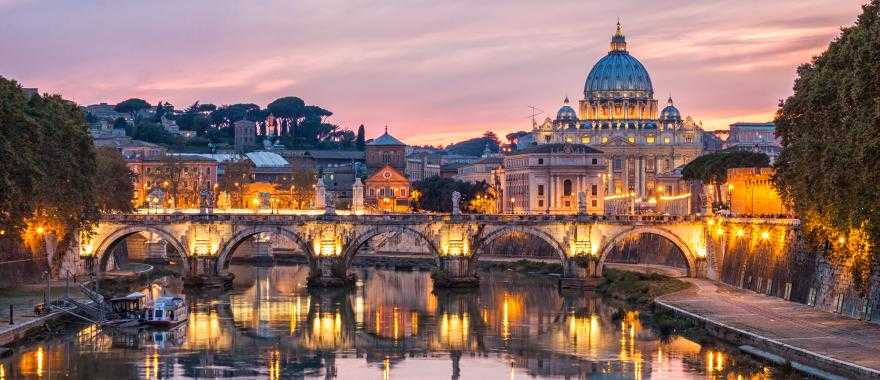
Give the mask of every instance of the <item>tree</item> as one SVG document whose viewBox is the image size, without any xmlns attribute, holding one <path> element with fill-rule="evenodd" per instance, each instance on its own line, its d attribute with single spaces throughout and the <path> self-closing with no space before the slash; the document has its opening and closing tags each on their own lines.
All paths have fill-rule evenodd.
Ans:
<svg viewBox="0 0 880 380">
<path fill-rule="evenodd" d="M 819 247 L 833 259 L 838 259 L 850 266 L 854 283 L 860 291 L 865 289 L 872 268 L 877 261 L 880 238 L 880 185 L 880 89 L 880 8 L 880 1 L 873 0 L 863 6 L 863 12 L 852 27 L 843 28 L 840 36 L 829 44 L 828 49 L 810 62 L 799 67 L 794 85 L 794 93 L 782 103 L 775 120 L 778 135 L 782 141 L 783 148 L 776 162 L 776 183 L 781 195 L 794 209 L 802 220 L 804 229 L 814 246 Z"/>
<path fill-rule="evenodd" d="M 285 177 L 275 185 L 278 192 L 290 193 L 291 202 L 291 206 L 296 209 L 304 209 L 308 206 L 315 195 L 314 187 L 317 181 L 316 173 L 311 170 L 294 171 L 290 177 Z"/>
<path fill-rule="evenodd" d="M 685 180 L 699 180 L 705 184 L 713 186 L 715 197 L 714 204 L 720 204 L 720 186 L 727 181 L 727 170 L 731 168 L 750 167 L 769 167 L 769 157 L 765 154 L 746 151 L 729 150 L 713 153 L 701 156 L 686 164 L 682 169 L 682 178 Z"/>
<path fill-rule="evenodd" d="M 413 198 L 415 208 L 425 210 L 439 212 L 452 212 L 452 196 L 453 192 L 458 191 L 461 195 L 461 205 L 470 211 L 481 212 L 487 212 L 486 206 L 482 199 L 494 199 L 493 193 L 485 182 L 480 182 L 474 183 L 459 181 L 449 178 L 435 176 L 413 183 L 414 193 L 419 194 Z"/>
<path fill-rule="evenodd" d="M 113 121 L 113 128 L 116 129 L 127 129 L 129 126 L 128 122 L 122 117 L 119 117 Z"/>
<path fill-rule="evenodd" d="M 229 161 L 224 164 L 224 175 L 218 179 L 219 190 L 226 193 L 229 198 L 231 207 L 243 207 L 242 201 L 244 196 L 245 185 L 253 182 L 254 175 L 253 172 L 253 166 L 250 161 L 242 158 L 234 161 Z"/>
<path fill-rule="evenodd" d="M 29 108 L 29 99 L 17 82 L 0 77 L 0 174 L 0 211 L 0 230 L 6 236 L 18 236 L 25 227 L 26 221 L 33 213 L 35 207 L 33 194 L 37 191 L 37 183 L 43 175 L 39 153 L 36 148 L 35 133 L 39 133 L 41 126 L 38 121 L 28 116 L 26 112 Z"/>
<path fill-rule="evenodd" d="M 134 174 L 129 170 L 123 157 L 118 151 L 108 148 L 98 148 L 96 154 L 97 169 L 95 180 L 95 186 L 97 206 L 100 211 L 105 212 L 128 212 L 132 211 L 132 199 L 134 188 L 133 182 L 134 178 Z"/>
<path fill-rule="evenodd" d="M 50 270 L 53 276 L 57 277 L 66 253 L 75 239 L 78 232 L 89 232 L 100 215 L 96 204 L 94 184 L 96 172 L 96 163 L 94 146 L 81 110 L 77 105 L 56 95 L 36 96 L 29 100 L 28 115 L 40 124 L 40 132 L 35 131 L 39 158 L 43 175 L 37 181 L 36 190 L 33 195 L 36 205 L 33 216 L 33 224 L 44 226 L 44 231 L 49 231 L 58 238 L 58 243 L 50 265 Z"/>
<path fill-rule="evenodd" d="M 484 138 L 490 141 L 494 146 L 499 147 L 501 144 L 499 139 L 497 135 L 492 131 L 486 131 L 483 135 Z"/>
<path fill-rule="evenodd" d="M 158 172 L 156 177 L 159 181 L 160 186 L 166 194 L 171 207 L 181 207 L 182 203 L 181 198 L 183 186 L 184 165 L 180 157 L 170 154 L 164 154 L 161 159 L 161 166 L 158 167 Z"/>
<path fill-rule="evenodd" d="M 152 107 L 145 100 L 136 98 L 131 98 L 117 104 L 114 108 L 114 111 L 122 113 L 127 113 L 131 116 L 132 120 L 136 119 L 140 111 L 149 109 Z"/>
<path fill-rule="evenodd" d="M 358 128 L 357 133 L 356 140 L 355 142 L 357 150 L 363 151 L 365 148 L 366 143 L 365 142 L 365 128 L 363 124 L 361 124 Z"/>
</svg>

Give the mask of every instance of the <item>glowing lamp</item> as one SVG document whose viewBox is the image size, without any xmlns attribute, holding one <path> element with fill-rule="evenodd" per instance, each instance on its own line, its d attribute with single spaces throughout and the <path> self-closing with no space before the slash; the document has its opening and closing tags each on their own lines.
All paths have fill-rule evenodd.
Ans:
<svg viewBox="0 0 880 380">
<path fill-rule="evenodd" d="M 763 231 L 761 234 L 761 238 L 764 240 L 768 240 L 770 236 L 769 232 L 767 231 Z"/>
<path fill-rule="evenodd" d="M 845 237 L 842 236 L 838 238 L 838 243 L 842 245 L 845 244 L 846 240 Z"/>
<path fill-rule="evenodd" d="M 735 235 L 738 237 L 743 237 L 744 235 L 744 230 L 742 228 L 738 228 L 736 231 Z"/>
<path fill-rule="evenodd" d="M 718 236 L 722 236 L 724 233 L 724 229 L 720 227 L 718 227 L 716 231 L 716 233 Z"/>
<path fill-rule="evenodd" d="M 732 184 L 728 184 L 727 188 L 729 192 L 730 191 L 733 191 L 734 187 L 734 185 Z"/>
<path fill-rule="evenodd" d="M 43 226 L 38 226 L 36 229 L 36 233 L 41 235 L 44 234 L 45 230 Z"/>
</svg>

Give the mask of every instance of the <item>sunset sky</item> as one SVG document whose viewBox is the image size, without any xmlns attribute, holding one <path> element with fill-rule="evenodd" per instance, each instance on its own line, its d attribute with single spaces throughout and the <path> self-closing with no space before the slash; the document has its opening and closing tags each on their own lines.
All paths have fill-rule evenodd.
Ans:
<svg viewBox="0 0 880 380">
<path fill-rule="evenodd" d="M 81 104 L 114 102 L 138 96 L 153 104 L 162 99 L 182 109 L 197 100 L 218 104 L 250 102 L 263 106 L 278 97 L 294 95 L 335 112 L 330 122 L 352 129 L 365 123 L 368 137 L 378 135 L 387 124 L 393 134 L 410 144 L 445 144 L 478 135 L 487 130 L 502 134 L 530 128 L 530 104 L 554 115 L 566 93 L 574 101 L 582 98 L 585 77 L 594 63 L 605 54 L 619 16 L 630 52 L 646 66 L 653 82 L 656 98 L 663 102 L 670 92 L 683 113 L 703 122 L 706 129 L 726 128 L 731 121 L 770 121 L 778 100 L 790 95 L 796 67 L 822 51 L 843 26 L 853 24 L 863 1 L 844 0 L 746 1 L 707 1 L 697 5 L 687 1 L 436 1 L 50 1 L 0 0 L 0 74 L 45 92 L 58 93 Z"/>
</svg>

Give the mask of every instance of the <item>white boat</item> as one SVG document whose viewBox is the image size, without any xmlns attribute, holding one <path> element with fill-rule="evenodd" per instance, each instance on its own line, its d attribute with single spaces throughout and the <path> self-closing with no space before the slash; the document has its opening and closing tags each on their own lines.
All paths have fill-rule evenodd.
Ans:
<svg viewBox="0 0 880 380">
<path fill-rule="evenodd" d="M 186 302 L 182 296 L 162 296 L 153 301 L 151 305 L 145 308 L 143 322 L 147 324 L 161 326 L 174 326 L 187 320 L 188 316 L 188 308 Z"/>
</svg>

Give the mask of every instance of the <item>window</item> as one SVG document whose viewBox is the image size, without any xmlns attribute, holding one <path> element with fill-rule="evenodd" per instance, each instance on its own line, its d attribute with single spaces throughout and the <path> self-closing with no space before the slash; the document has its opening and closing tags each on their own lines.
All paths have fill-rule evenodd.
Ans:
<svg viewBox="0 0 880 380">
<path fill-rule="evenodd" d="M 607 136 L 603 136 L 601 140 L 602 144 L 604 144 L 608 143 L 608 138 Z"/>
<path fill-rule="evenodd" d="M 665 145 L 666 143 L 667 145 L 671 143 L 671 138 L 667 136 L 668 137 L 664 137 L 663 141 Z"/>
<path fill-rule="evenodd" d="M 649 134 L 646 138 L 646 144 L 648 144 L 653 145 L 655 142 L 655 137 L 653 134 Z"/>
<path fill-rule="evenodd" d="M 539 158 L 538 161 L 538 165 L 543 165 L 544 161 L 542 158 Z"/>
<path fill-rule="evenodd" d="M 635 136 L 631 135 L 627 137 L 627 141 L 631 144 L 635 144 L 636 138 L 635 140 Z"/>
<path fill-rule="evenodd" d="M 539 196 L 543 196 L 544 194 L 544 185 L 538 185 L 537 191 L 537 195 Z"/>
<path fill-rule="evenodd" d="M 544 206 L 544 202 L 543 199 L 539 199 L 538 202 L 538 207 L 542 207 Z"/>
<path fill-rule="evenodd" d="M 563 184 L 563 190 L 564 196 L 571 196 L 572 192 L 572 184 L 571 180 L 565 180 Z"/>
<path fill-rule="evenodd" d="M 688 143 L 692 143 L 693 141 L 693 135 L 688 134 L 688 135 L 685 136 L 685 142 Z"/>
<path fill-rule="evenodd" d="M 594 198 L 595 197 L 598 195 L 598 187 L 596 184 L 592 184 L 594 185 L 591 185 L 591 194 Z"/>
<path fill-rule="evenodd" d="M 597 199 L 592 199 L 591 203 L 593 208 L 597 207 Z"/>
<path fill-rule="evenodd" d="M 582 135 L 580 139 L 581 140 L 581 144 L 589 144 L 590 142 L 590 136 L 586 135 Z"/>
<path fill-rule="evenodd" d="M 593 158 L 591 161 L 591 164 L 594 165 L 598 165 L 598 160 L 597 158 Z"/>
<path fill-rule="evenodd" d="M 573 143 L 573 138 L 570 136 L 566 136 L 565 138 L 565 142 L 568 143 Z"/>
</svg>

